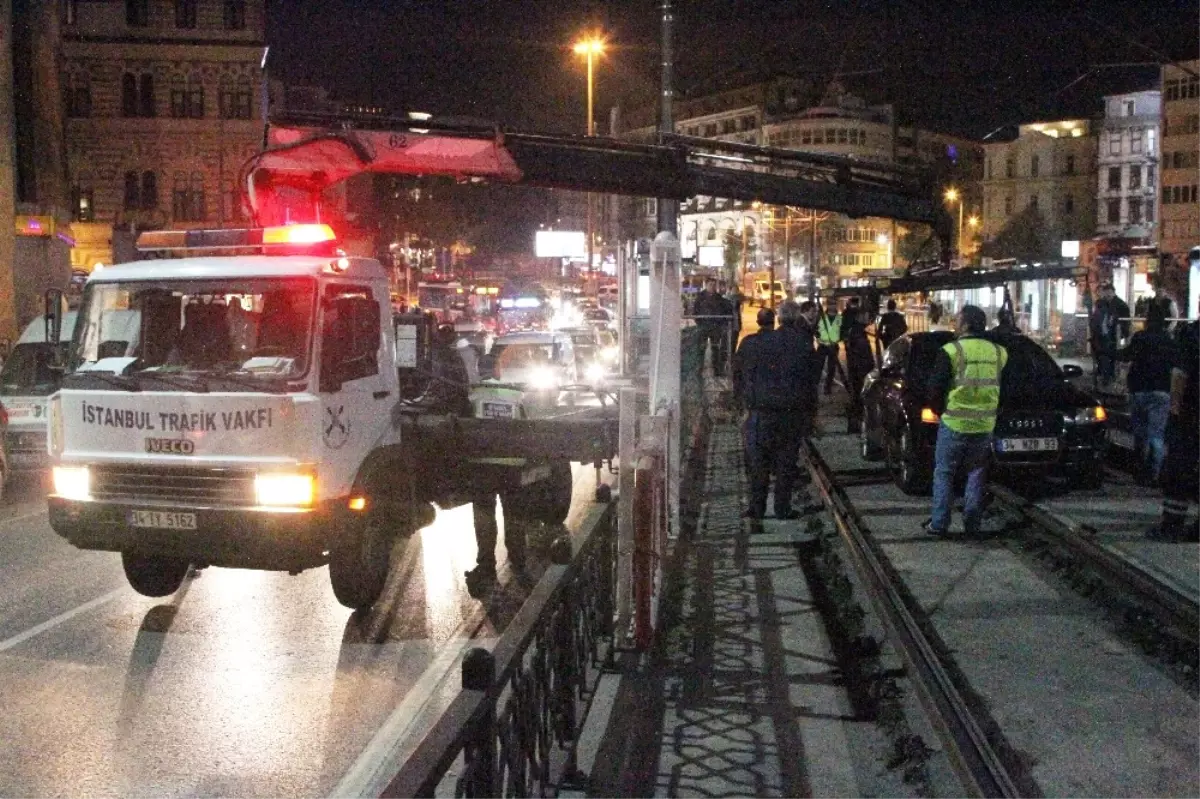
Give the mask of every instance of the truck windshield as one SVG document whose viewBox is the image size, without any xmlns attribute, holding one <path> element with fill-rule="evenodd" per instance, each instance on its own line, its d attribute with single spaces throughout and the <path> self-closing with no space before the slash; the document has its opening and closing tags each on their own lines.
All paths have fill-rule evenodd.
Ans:
<svg viewBox="0 0 1200 799">
<path fill-rule="evenodd" d="M 201 375 L 237 375 L 237 379 L 264 379 L 297 378 L 307 373 L 315 309 L 315 281 L 305 278 L 267 278 L 217 281 L 183 280 L 109 282 L 90 283 L 85 289 L 68 357 L 68 372 L 108 371 L 124 375 L 185 373 Z"/>
<path fill-rule="evenodd" d="M 57 390 L 58 382 L 55 372 L 50 368 L 54 361 L 54 347 L 44 342 L 18 343 L 4 362 L 3 368 L 0 372 L 0 396 L 47 396 Z M 64 342 L 59 345 L 59 358 L 65 356 L 68 343 Z"/>
</svg>

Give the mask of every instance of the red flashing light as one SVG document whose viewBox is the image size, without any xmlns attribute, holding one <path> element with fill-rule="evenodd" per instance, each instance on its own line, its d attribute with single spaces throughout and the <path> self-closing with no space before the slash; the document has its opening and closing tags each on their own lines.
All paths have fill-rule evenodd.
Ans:
<svg viewBox="0 0 1200 799">
<path fill-rule="evenodd" d="M 140 235 L 137 244 L 138 250 L 230 250 L 274 246 L 303 246 L 327 244 L 337 241 L 331 226 L 324 224 L 297 224 L 251 229 L 187 230 L 148 231 Z"/>
<path fill-rule="evenodd" d="M 313 244 L 337 240 L 329 224 L 297 224 L 288 226 L 268 227 L 263 229 L 262 243 L 266 245 L 271 244 Z"/>
</svg>

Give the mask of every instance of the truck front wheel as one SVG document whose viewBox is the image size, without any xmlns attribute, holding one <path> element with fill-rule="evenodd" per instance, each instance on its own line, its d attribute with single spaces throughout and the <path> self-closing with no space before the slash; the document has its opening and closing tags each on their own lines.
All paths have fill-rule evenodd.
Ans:
<svg viewBox="0 0 1200 799">
<path fill-rule="evenodd" d="M 189 566 L 188 561 L 170 558 L 142 556 L 127 552 L 121 552 L 124 572 L 130 585 L 140 594 L 151 597 L 162 597 L 171 595 L 177 591 L 186 576 Z"/>
<path fill-rule="evenodd" d="M 528 492 L 515 496 L 512 502 L 505 505 L 505 514 L 518 519 L 553 525 L 558 525 L 565 522 L 570 510 L 573 490 L 573 478 L 570 461 L 565 460 L 554 460 L 549 465 L 551 470 L 549 477 L 530 486 Z"/>
<path fill-rule="evenodd" d="M 389 570 L 391 552 L 394 536 L 380 524 L 373 513 L 368 511 L 363 515 L 348 519 L 342 525 L 330 550 L 329 568 L 331 584 L 336 598 L 343 606 L 356 610 L 367 610 L 378 600 L 385 586 Z"/>
</svg>

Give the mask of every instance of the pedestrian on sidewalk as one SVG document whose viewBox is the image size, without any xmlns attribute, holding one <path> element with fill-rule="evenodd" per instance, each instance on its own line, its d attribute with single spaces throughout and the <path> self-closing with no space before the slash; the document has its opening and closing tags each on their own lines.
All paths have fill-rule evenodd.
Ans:
<svg viewBox="0 0 1200 799">
<path fill-rule="evenodd" d="M 860 432 L 863 408 L 861 394 L 866 375 L 875 367 L 875 359 L 867 334 L 867 329 L 872 317 L 861 305 L 859 299 L 856 297 L 851 299 L 844 315 L 841 332 L 845 345 L 848 379 L 846 386 L 849 394 L 849 402 L 847 406 L 847 433 L 856 435 Z"/>
<path fill-rule="evenodd" d="M 1200 488 L 1200 450 L 1197 439 L 1197 429 L 1200 425 L 1200 322 L 1192 321 L 1180 329 L 1177 340 L 1178 359 L 1172 371 L 1168 419 L 1166 431 L 1166 455 L 1162 472 L 1163 503 L 1161 521 L 1146 534 L 1149 539 L 1166 541 L 1200 541 L 1200 519 L 1188 524 L 1189 509 L 1195 506 Z"/>
<path fill-rule="evenodd" d="M 712 372 L 715 377 L 723 377 L 726 373 L 729 360 L 729 353 L 726 344 L 731 328 L 733 312 L 732 304 L 717 291 L 717 281 L 711 279 L 705 282 L 705 287 L 697 296 L 693 305 L 693 312 L 696 318 L 696 323 L 701 332 L 703 343 L 707 343 L 710 355 Z M 703 368 L 704 354 L 702 348 L 701 357 L 701 368 Z"/>
<path fill-rule="evenodd" d="M 882 348 L 886 350 L 892 342 L 907 332 L 907 323 L 904 315 L 897 311 L 897 305 L 895 299 L 889 299 L 886 306 L 886 312 L 881 315 L 876 325 L 877 334 Z"/>
<path fill-rule="evenodd" d="M 764 309 L 759 313 L 761 332 L 745 338 L 738 352 L 738 398 L 747 413 L 744 429 L 746 462 L 748 466 L 750 495 L 745 517 L 758 522 L 764 518 L 773 471 L 775 475 L 774 508 L 776 519 L 794 519 L 800 515 L 790 506 L 798 468 L 798 452 L 804 428 L 804 415 L 810 362 L 799 343 L 800 333 L 794 329 L 772 331 L 762 324 Z"/>
<path fill-rule="evenodd" d="M 1115 357 L 1121 341 L 1129 335 L 1129 307 L 1123 300 L 1117 297 L 1112 283 L 1104 283 L 1100 288 L 1100 298 L 1093 308 L 1090 319 L 1090 337 L 1098 387 L 1105 388 L 1109 387 L 1115 376 Z"/>
<path fill-rule="evenodd" d="M 1135 481 L 1142 485 L 1157 485 L 1164 458 L 1164 439 L 1170 405 L 1170 394 L 1172 370 L 1180 361 L 1175 342 L 1168 334 L 1166 312 L 1161 305 L 1150 304 L 1147 309 L 1146 328 L 1133 334 L 1128 346 L 1118 351 L 1117 360 L 1130 362 L 1127 383 L 1130 399 L 1131 421 L 1136 459 Z"/>
<path fill-rule="evenodd" d="M 948 533 L 955 480 L 965 469 L 967 478 L 964 505 L 964 529 L 968 535 L 978 535 L 981 524 L 988 467 L 992 457 L 992 443 L 1000 397 L 1002 371 L 1007 360 L 1007 350 L 984 337 L 988 317 L 981 308 L 967 304 L 956 317 L 957 338 L 944 346 L 937 356 L 929 390 L 928 404 L 941 416 L 936 441 L 932 515 L 923 525 L 923 530 L 930 535 L 944 536 Z"/>
<path fill-rule="evenodd" d="M 824 392 L 827 396 L 831 394 L 835 373 L 841 378 L 840 382 L 844 387 L 847 383 L 846 376 L 840 363 L 839 349 L 841 340 L 841 331 L 842 319 L 838 312 L 835 300 L 833 305 L 821 312 L 818 305 L 819 317 L 817 326 L 819 350 L 825 369 Z"/>
</svg>

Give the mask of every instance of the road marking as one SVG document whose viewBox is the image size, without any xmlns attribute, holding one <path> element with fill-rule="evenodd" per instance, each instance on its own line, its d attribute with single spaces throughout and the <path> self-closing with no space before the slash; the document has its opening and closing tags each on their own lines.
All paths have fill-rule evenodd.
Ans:
<svg viewBox="0 0 1200 799">
<path fill-rule="evenodd" d="M 401 764 L 393 762 L 412 732 L 412 728 L 426 707 L 438 693 L 438 688 L 452 672 L 465 649 L 476 641 L 469 635 L 461 635 L 465 630 L 475 628 L 482 620 L 483 612 L 480 606 L 459 624 L 459 628 L 406 694 L 403 700 L 382 725 L 332 792 L 331 797 L 378 796 L 394 775 L 394 770 Z M 386 767 L 388 771 L 380 773 Z"/>
<path fill-rule="evenodd" d="M 0 643 L 0 652 L 6 651 L 22 643 L 79 615 L 109 602 L 126 593 L 126 588 L 122 587 L 87 602 L 73 609 L 58 615 Z"/>
</svg>

